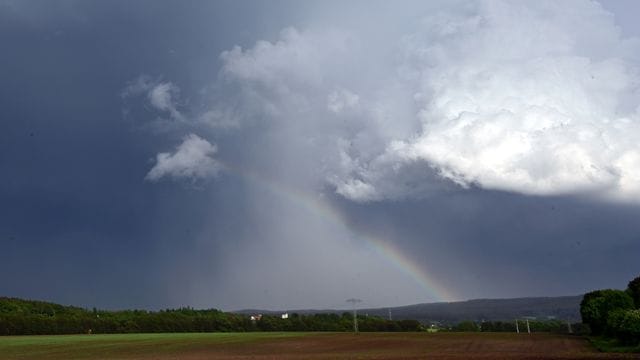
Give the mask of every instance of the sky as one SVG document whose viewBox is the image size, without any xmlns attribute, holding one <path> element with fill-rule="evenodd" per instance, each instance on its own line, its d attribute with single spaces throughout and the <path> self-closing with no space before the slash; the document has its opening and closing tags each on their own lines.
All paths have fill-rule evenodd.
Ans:
<svg viewBox="0 0 640 360">
<path fill-rule="evenodd" d="M 0 295 L 106 309 L 191 307 L 230 310 L 246 309 L 349 308 L 346 299 L 359 297 L 366 308 L 479 298 L 573 295 L 600 288 L 624 288 L 640 271 L 640 31 L 634 16 L 640 9 L 636 1 L 378 1 L 74 1 L 0 0 L 0 281 Z"/>
</svg>

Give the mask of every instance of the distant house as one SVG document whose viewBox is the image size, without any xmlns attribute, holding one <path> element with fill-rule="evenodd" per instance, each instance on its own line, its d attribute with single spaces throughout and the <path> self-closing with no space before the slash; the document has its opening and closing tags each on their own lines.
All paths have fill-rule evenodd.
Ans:
<svg viewBox="0 0 640 360">
<path fill-rule="evenodd" d="M 255 315 L 251 315 L 250 318 L 251 321 L 257 321 L 261 320 L 262 316 L 262 314 L 259 314 Z"/>
<path fill-rule="evenodd" d="M 289 315 L 288 313 L 283 313 L 285 314 L 281 314 L 281 318 L 284 319 L 288 319 Z"/>
</svg>

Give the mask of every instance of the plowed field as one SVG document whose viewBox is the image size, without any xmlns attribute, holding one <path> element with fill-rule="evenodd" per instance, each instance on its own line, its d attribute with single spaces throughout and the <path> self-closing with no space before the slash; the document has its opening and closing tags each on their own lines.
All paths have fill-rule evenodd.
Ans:
<svg viewBox="0 0 640 360">
<path fill-rule="evenodd" d="M 587 359 L 640 358 L 640 354 L 603 354 L 591 347 L 585 339 L 579 337 L 547 334 L 477 333 L 362 333 L 358 334 L 344 333 L 241 333 L 229 334 L 200 333 L 196 334 L 138 334 L 0 337 L 0 359 L 200 359 L 447 359 Z"/>
</svg>

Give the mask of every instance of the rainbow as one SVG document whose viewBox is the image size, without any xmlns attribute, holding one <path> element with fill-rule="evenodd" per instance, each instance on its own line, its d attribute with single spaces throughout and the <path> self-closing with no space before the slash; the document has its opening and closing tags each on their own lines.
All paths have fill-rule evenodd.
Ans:
<svg viewBox="0 0 640 360">
<path fill-rule="evenodd" d="M 409 257 L 401 251 L 390 241 L 377 237 L 369 236 L 353 226 L 319 194 L 310 194 L 295 188 L 284 185 L 249 169 L 223 164 L 223 168 L 229 173 L 239 176 L 257 186 L 295 205 L 308 213 L 328 221 L 337 227 L 346 229 L 359 240 L 361 240 L 375 252 L 397 269 L 413 280 L 422 288 L 432 301 L 452 301 L 457 298 L 447 289 L 440 285 L 438 281 L 426 272 Z"/>
</svg>

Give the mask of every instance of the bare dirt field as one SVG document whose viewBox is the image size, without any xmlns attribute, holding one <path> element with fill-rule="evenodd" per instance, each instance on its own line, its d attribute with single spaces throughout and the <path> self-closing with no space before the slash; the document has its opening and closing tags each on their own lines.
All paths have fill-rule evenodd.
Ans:
<svg viewBox="0 0 640 360">
<path fill-rule="evenodd" d="M 231 334 L 209 333 L 192 334 L 139 334 L 105 335 L 37 336 L 0 337 L 0 359 L 193 359 L 447 359 L 617 359 L 621 358 L 638 359 L 640 354 L 609 354 L 599 353 L 582 337 L 545 334 L 477 333 L 362 333 L 358 334 L 344 333 L 237 333 Z"/>
</svg>

